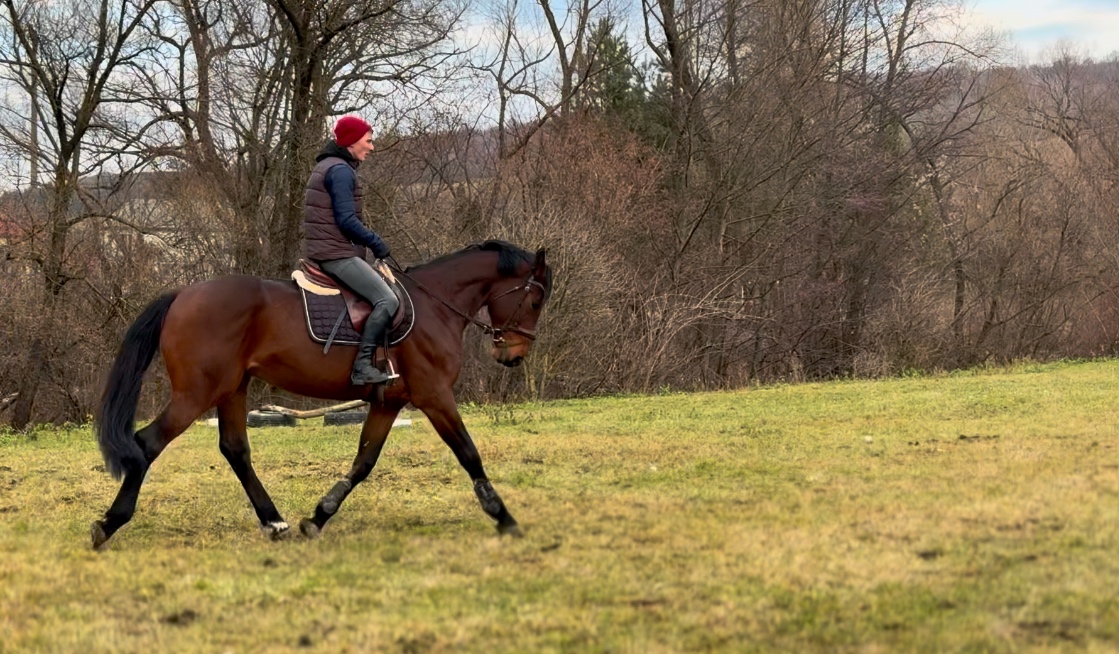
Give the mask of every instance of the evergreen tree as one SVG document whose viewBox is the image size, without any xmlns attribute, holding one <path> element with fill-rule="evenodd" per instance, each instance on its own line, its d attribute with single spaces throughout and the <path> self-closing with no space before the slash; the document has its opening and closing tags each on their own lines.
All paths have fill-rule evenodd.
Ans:
<svg viewBox="0 0 1119 654">
<path fill-rule="evenodd" d="M 602 18 L 592 29 L 580 62 L 583 73 L 579 82 L 576 106 L 590 113 L 614 120 L 657 147 L 664 147 L 670 138 L 669 114 L 662 110 L 646 88 L 645 75 L 635 62 L 628 42 L 610 18 Z"/>
</svg>

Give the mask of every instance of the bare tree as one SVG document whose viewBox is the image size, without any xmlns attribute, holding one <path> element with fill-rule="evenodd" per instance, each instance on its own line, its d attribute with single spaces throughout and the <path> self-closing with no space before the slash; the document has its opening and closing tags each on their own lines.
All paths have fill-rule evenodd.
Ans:
<svg viewBox="0 0 1119 654">
<path fill-rule="evenodd" d="M 376 123 L 375 109 L 388 121 L 417 107 L 439 89 L 439 82 L 453 76 L 460 53 L 448 39 L 464 9 L 457 3 L 342 2 L 337 0 L 276 0 L 266 5 L 243 5 L 222 0 L 178 0 L 174 12 L 149 27 L 175 54 L 175 67 L 149 68 L 144 90 L 145 100 L 156 114 L 172 117 L 174 130 L 150 145 L 152 151 L 180 160 L 220 189 L 230 220 L 235 268 L 261 274 L 282 274 L 298 256 L 304 187 L 315 151 L 322 145 L 329 117 L 360 110 Z"/>
<path fill-rule="evenodd" d="M 37 177 L 35 187 L 23 187 L 27 218 L 34 223 L 18 256 L 32 262 L 41 276 L 39 308 L 43 322 L 53 326 L 63 307 L 63 290 L 71 283 L 82 278 L 81 261 L 72 261 L 74 231 L 103 214 L 99 205 L 138 164 L 137 145 L 149 125 L 132 120 L 120 106 L 126 101 L 123 92 L 141 60 L 155 45 L 139 36 L 139 29 L 156 0 L 84 0 L 47 4 L 4 0 L 0 5 L 0 74 L 9 91 L 19 91 L 28 101 L 23 107 L 5 104 L 0 134 L 7 150 L 25 155 Z M 11 424 L 20 429 L 28 423 L 40 385 L 66 346 L 39 333 L 30 342 Z M 114 170 L 109 189 L 88 188 L 80 181 L 86 176 Z"/>
</svg>

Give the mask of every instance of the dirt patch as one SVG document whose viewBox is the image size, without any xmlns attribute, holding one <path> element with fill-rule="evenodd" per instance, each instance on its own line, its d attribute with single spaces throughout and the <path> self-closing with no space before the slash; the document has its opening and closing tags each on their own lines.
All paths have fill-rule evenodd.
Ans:
<svg viewBox="0 0 1119 654">
<path fill-rule="evenodd" d="M 201 618 L 199 614 L 191 609 L 183 609 L 185 610 L 170 614 L 162 618 L 161 621 L 167 624 L 179 626 L 186 626 Z"/>
</svg>

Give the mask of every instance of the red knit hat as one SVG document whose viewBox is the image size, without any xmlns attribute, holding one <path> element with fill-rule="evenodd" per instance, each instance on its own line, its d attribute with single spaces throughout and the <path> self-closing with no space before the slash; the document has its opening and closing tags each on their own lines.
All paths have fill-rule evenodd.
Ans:
<svg viewBox="0 0 1119 654">
<path fill-rule="evenodd" d="M 363 118 L 353 115 L 346 115 L 338 120 L 333 129 L 334 139 L 337 144 L 342 147 L 347 147 L 357 142 L 368 133 L 372 131 L 371 127 Z"/>
</svg>

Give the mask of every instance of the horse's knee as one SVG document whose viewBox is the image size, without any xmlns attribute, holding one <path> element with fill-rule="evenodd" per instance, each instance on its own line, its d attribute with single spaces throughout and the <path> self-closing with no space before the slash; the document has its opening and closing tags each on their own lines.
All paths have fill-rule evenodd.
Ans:
<svg viewBox="0 0 1119 654">
<path fill-rule="evenodd" d="M 235 468 L 249 465 L 251 461 L 251 453 L 247 445 L 235 444 L 231 444 L 224 442 L 219 442 L 219 450 L 226 460 Z"/>
</svg>

